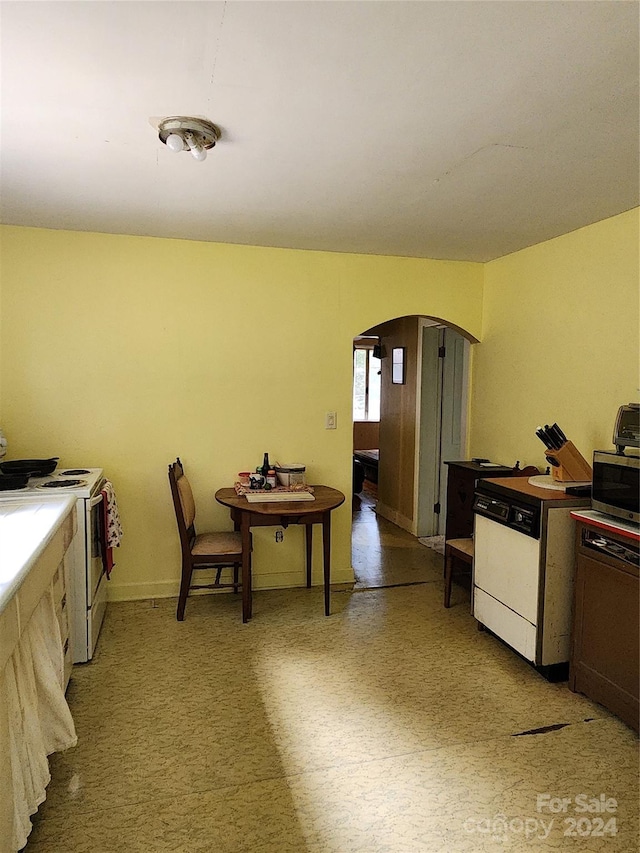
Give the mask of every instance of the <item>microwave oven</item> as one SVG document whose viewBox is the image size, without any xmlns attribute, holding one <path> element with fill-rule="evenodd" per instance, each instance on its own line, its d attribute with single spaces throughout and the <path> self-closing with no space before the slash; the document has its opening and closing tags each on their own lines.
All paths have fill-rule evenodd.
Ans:
<svg viewBox="0 0 640 853">
<path fill-rule="evenodd" d="M 594 509 L 612 516 L 636 523 L 640 523 L 640 485 L 639 480 L 640 456 L 622 454 L 611 451 L 595 451 L 593 458 L 592 504 Z"/>
</svg>

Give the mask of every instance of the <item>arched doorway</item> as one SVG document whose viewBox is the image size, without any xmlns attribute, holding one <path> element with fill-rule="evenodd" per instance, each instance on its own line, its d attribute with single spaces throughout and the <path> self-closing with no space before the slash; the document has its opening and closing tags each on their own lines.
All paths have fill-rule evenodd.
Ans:
<svg viewBox="0 0 640 853">
<path fill-rule="evenodd" d="M 368 471 L 363 489 L 355 493 L 352 538 L 353 565 L 359 583 L 365 561 L 362 551 L 368 540 L 373 564 L 377 562 L 375 586 L 394 585 L 391 578 L 385 578 L 384 565 L 391 566 L 392 561 L 377 558 L 385 540 L 370 524 L 365 528 L 364 521 L 373 521 L 372 512 L 409 534 L 402 547 L 411 548 L 410 538 L 433 536 L 444 530 L 444 508 L 446 504 L 446 479 L 443 475 L 443 461 L 464 458 L 466 451 L 466 416 L 468 387 L 469 338 L 440 319 L 423 316 L 409 316 L 392 319 L 366 330 L 354 343 L 354 353 L 360 345 L 369 347 L 366 361 L 370 366 L 373 352 L 380 357 L 379 423 L 358 419 L 357 415 L 370 412 L 372 408 L 355 399 L 362 387 L 356 384 L 356 361 L 354 357 L 354 460 L 362 459 L 363 453 L 379 453 L 375 482 L 371 484 Z M 375 446 L 370 439 L 375 434 L 378 440 Z M 370 437 L 363 445 L 362 435 Z"/>
</svg>

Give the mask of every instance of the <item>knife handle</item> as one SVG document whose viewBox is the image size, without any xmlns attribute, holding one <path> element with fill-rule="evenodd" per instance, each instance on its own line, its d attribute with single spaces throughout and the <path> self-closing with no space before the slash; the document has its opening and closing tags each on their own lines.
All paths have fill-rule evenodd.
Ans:
<svg viewBox="0 0 640 853">
<path fill-rule="evenodd" d="M 562 440 L 564 442 L 568 441 L 568 440 L 562 429 L 559 427 L 557 423 L 554 423 L 552 427 L 554 429 L 555 429 Z"/>
<path fill-rule="evenodd" d="M 540 439 L 547 449 L 552 449 L 552 446 L 547 437 L 542 427 L 538 427 L 535 432 L 536 436 Z"/>
<path fill-rule="evenodd" d="M 568 441 L 558 426 L 555 424 L 551 427 L 550 431 L 554 438 L 555 445 L 555 449 L 559 449 Z"/>
</svg>

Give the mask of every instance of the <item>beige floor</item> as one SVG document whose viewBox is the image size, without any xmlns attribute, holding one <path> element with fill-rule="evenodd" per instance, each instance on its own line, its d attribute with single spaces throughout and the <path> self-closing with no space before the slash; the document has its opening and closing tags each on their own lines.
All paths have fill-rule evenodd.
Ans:
<svg viewBox="0 0 640 853">
<path fill-rule="evenodd" d="M 256 593 L 253 622 L 242 627 L 239 600 L 230 595 L 189 599 L 185 623 L 176 623 L 173 600 L 110 605 L 95 661 L 75 670 L 68 697 L 78 729 L 79 746 L 51 759 L 53 779 L 26 849 L 29 853 L 154 853 L 158 851 L 284 853 L 385 853 L 483 851 L 637 851 L 637 738 L 625 725 L 562 684 L 551 685 L 491 635 L 477 632 L 463 588 L 455 587 L 453 608 L 442 609 L 441 563 L 392 530 L 386 556 L 377 561 L 399 571 L 378 579 L 413 585 L 332 593 L 332 617 L 324 617 L 320 589 Z M 613 798 L 609 813 L 577 812 L 576 796 Z M 544 795 L 569 801 L 564 812 L 549 813 Z M 537 734 L 520 733 L 562 723 L 562 728 Z"/>
<path fill-rule="evenodd" d="M 365 491 L 353 498 L 352 563 L 356 578 L 356 589 L 373 588 L 438 581 L 442 577 L 443 557 L 418 542 L 416 538 L 375 513 L 376 499 L 371 493 Z"/>
</svg>

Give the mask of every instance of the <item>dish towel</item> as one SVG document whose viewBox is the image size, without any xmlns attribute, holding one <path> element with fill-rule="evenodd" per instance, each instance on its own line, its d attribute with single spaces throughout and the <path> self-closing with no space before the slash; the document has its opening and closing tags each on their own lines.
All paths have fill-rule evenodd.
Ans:
<svg viewBox="0 0 640 853">
<path fill-rule="evenodd" d="M 106 479 L 101 490 L 102 499 L 102 536 L 103 540 L 102 557 L 104 569 L 108 579 L 115 564 L 113 557 L 113 548 L 119 547 L 123 533 L 113 484 Z"/>
</svg>

